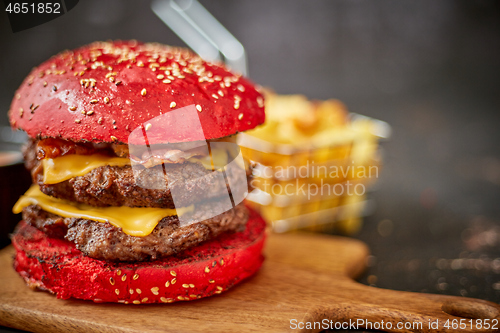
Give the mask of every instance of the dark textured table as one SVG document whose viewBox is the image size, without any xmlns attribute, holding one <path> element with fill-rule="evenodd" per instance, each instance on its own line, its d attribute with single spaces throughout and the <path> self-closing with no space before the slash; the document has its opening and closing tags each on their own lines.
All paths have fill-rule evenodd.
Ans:
<svg viewBox="0 0 500 333">
<path fill-rule="evenodd" d="M 500 17 L 500 4 L 494 1 L 380 1 L 374 2 L 318 1 L 313 4 L 300 1 L 201 1 L 247 47 L 251 78 L 260 84 L 273 87 L 278 93 L 302 93 L 312 98 L 340 98 L 352 111 L 388 121 L 393 129 L 392 139 L 384 143 L 385 161 L 373 198 L 378 206 L 375 213 L 365 219 L 363 229 L 356 237 L 368 243 L 373 255 L 361 282 L 384 288 L 479 298 L 500 303 Z M 97 39 L 130 38 L 174 44 L 182 44 L 145 6 L 132 1 L 84 1 L 68 14 L 40 27 L 16 34 L 9 33 L 5 16 L 0 16 L 0 104 L 6 109 L 17 86 L 31 68 L 61 49 L 74 47 Z M 0 120 L 6 125 L 6 116 Z"/>
</svg>

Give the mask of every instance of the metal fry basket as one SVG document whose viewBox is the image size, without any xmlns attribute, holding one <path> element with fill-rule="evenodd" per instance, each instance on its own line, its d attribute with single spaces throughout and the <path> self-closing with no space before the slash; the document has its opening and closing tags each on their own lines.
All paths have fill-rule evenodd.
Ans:
<svg viewBox="0 0 500 333">
<path fill-rule="evenodd" d="M 285 136 L 289 136 L 289 143 L 285 143 L 275 136 L 281 131 L 280 126 L 290 131 L 290 126 L 282 122 L 305 122 L 304 118 L 280 120 L 274 114 L 280 106 L 279 100 L 289 98 L 268 93 L 266 99 L 266 113 L 271 120 L 260 129 L 239 134 L 238 143 L 245 157 L 256 163 L 252 185 L 254 189 L 246 199 L 254 207 L 270 222 L 274 232 L 284 232 L 300 229 L 306 229 L 312 231 L 335 231 L 345 234 L 353 234 L 361 227 L 362 217 L 370 213 L 374 206 L 372 201 L 367 199 L 374 183 L 378 177 L 382 163 L 382 153 L 379 142 L 390 137 L 391 128 L 387 123 L 364 116 L 346 112 L 338 101 L 309 102 L 303 107 L 310 107 L 315 113 L 325 103 L 330 103 L 331 112 L 340 112 L 342 120 L 330 128 L 308 131 L 304 136 L 296 135 L 295 130 Z M 328 110 L 319 116 L 318 122 L 323 122 L 323 118 L 328 115 Z M 268 103 L 269 98 L 274 101 Z"/>
</svg>

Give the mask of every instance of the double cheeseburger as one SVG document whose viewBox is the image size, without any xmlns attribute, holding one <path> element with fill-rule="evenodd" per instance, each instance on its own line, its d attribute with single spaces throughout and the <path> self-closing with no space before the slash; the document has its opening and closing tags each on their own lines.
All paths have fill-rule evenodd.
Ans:
<svg viewBox="0 0 500 333">
<path fill-rule="evenodd" d="M 16 92 L 9 113 L 11 127 L 27 132 L 29 139 L 24 148 L 25 165 L 31 172 L 33 184 L 14 206 L 14 213 L 22 213 L 22 219 L 11 238 L 16 251 L 14 267 L 30 287 L 49 291 L 64 299 L 73 298 L 103 302 L 116 302 L 133 304 L 186 301 L 219 294 L 256 272 L 262 265 L 265 223 L 257 213 L 246 207 L 243 201 L 251 175 L 251 164 L 242 159 L 234 140 L 235 134 L 255 127 L 265 121 L 263 97 L 247 79 L 231 72 L 224 65 L 208 63 L 185 49 L 156 44 L 144 44 L 133 41 L 97 42 L 72 51 L 64 51 L 34 69 Z"/>
</svg>

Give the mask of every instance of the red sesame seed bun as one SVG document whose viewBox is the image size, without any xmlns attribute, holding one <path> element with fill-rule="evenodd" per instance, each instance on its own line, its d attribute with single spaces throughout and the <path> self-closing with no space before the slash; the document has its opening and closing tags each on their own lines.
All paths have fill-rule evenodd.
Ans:
<svg viewBox="0 0 500 333">
<path fill-rule="evenodd" d="M 16 253 L 13 266 L 29 285 L 50 291 L 62 299 L 75 298 L 98 302 L 143 303 L 167 303 L 191 300 L 209 296 L 223 292 L 242 280 L 254 274 L 260 267 L 263 261 L 262 250 L 265 238 L 265 223 L 257 213 L 250 211 L 250 217 L 245 231 L 231 235 L 225 235 L 183 252 L 182 257 L 169 257 L 151 262 L 125 263 L 116 263 L 93 259 L 82 254 L 72 243 L 62 239 L 51 238 L 37 229 L 23 222 L 19 224 L 12 240 Z"/>
<path fill-rule="evenodd" d="M 32 70 L 15 94 L 9 113 L 10 122 L 13 128 L 22 129 L 32 138 L 55 137 L 73 141 L 110 142 L 128 143 L 129 134 L 149 120 L 182 107 L 192 105 L 196 107 L 205 139 L 216 139 L 251 129 L 265 121 L 263 97 L 249 80 L 231 72 L 222 65 L 209 63 L 185 49 L 156 44 L 144 44 L 133 41 L 117 41 L 113 42 L 96 42 L 72 51 L 62 52 Z M 176 125 L 149 136 L 149 144 L 183 142 L 199 140 L 199 135 L 189 130 L 178 130 Z"/>
</svg>

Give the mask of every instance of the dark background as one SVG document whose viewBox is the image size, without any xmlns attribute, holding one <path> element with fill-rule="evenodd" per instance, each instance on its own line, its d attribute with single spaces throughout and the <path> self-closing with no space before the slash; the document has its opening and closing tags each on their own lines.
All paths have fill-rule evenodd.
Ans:
<svg viewBox="0 0 500 333">
<path fill-rule="evenodd" d="M 356 237 L 368 243 L 373 254 L 369 261 L 370 267 L 361 282 L 384 288 L 475 297 L 500 303 L 500 1 L 437 1 L 429 0 L 407 1 L 386 0 L 370 1 L 304 1 L 294 0 L 266 1 L 212 1 L 200 1 L 240 40 L 247 50 L 250 77 L 257 83 L 274 88 L 279 93 L 301 93 L 316 99 L 339 98 L 353 111 L 386 121 L 393 127 L 393 138 L 384 143 L 385 163 L 376 190 L 372 196 L 377 202 L 377 211 L 366 219 L 362 230 Z M 97 40 L 132 38 L 178 45 L 184 45 L 149 9 L 149 1 L 84 0 L 66 15 L 40 26 L 13 35 L 5 13 L 0 14 L 0 125 L 8 125 L 7 112 L 14 91 L 32 68 L 63 49 L 70 49 Z"/>
</svg>

